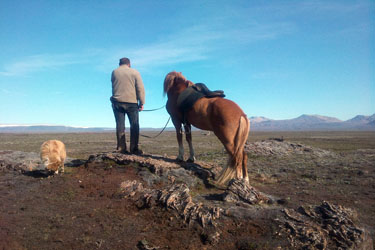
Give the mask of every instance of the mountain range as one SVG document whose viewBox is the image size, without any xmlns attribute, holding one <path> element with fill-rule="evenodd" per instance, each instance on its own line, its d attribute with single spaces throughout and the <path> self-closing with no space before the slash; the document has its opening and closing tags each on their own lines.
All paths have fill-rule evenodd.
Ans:
<svg viewBox="0 0 375 250">
<path fill-rule="evenodd" d="M 113 131 L 116 130 L 113 128 L 91 127 L 74 127 L 70 126 L 54 125 L 0 125 L 0 133 L 74 133 L 85 132 L 89 133 Z"/>
<path fill-rule="evenodd" d="M 276 120 L 260 116 L 249 117 L 250 123 L 251 131 L 328 131 L 346 131 L 356 130 L 359 131 L 375 131 L 375 114 L 370 116 L 358 115 L 346 121 L 342 121 L 336 118 L 318 115 L 307 115 L 305 114 L 293 119 Z M 65 126 L 43 125 L 0 125 L 0 133 L 82 133 L 114 132 L 115 128 L 91 127 L 77 127 Z M 160 131 L 162 128 L 141 128 L 142 131 Z M 174 130 L 174 128 L 169 127 L 165 130 Z"/>
<path fill-rule="evenodd" d="M 307 115 L 305 114 L 293 119 L 277 120 L 259 116 L 257 117 L 250 117 L 251 125 L 251 130 L 254 131 L 322 131 L 327 130 L 331 131 L 336 130 L 352 130 L 371 131 L 375 131 L 375 114 L 370 116 L 358 115 L 351 119 L 344 121 L 340 120 L 336 118 L 332 117 L 317 115 Z"/>
</svg>

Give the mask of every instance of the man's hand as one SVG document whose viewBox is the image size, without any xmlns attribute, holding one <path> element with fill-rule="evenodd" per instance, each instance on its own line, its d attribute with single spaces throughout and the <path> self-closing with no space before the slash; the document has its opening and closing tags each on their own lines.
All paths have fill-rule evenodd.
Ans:
<svg viewBox="0 0 375 250">
<path fill-rule="evenodd" d="M 139 105 L 139 111 L 141 111 L 145 108 L 144 107 L 143 105 Z"/>
</svg>

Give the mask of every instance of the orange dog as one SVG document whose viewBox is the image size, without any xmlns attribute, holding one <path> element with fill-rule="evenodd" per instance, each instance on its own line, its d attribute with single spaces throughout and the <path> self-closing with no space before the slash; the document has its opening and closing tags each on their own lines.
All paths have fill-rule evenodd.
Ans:
<svg viewBox="0 0 375 250">
<path fill-rule="evenodd" d="M 64 162 L 66 158 L 66 151 L 64 143 L 60 141 L 56 140 L 50 140 L 43 143 L 40 150 L 40 155 L 42 162 L 46 169 L 50 170 L 48 171 L 54 171 L 56 175 L 57 174 L 59 173 L 59 169 L 61 169 L 61 172 L 64 172 Z"/>
</svg>

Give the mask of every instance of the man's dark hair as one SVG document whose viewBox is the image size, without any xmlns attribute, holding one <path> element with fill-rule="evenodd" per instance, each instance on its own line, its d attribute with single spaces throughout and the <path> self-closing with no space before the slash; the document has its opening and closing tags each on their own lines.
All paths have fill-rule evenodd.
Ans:
<svg viewBox="0 0 375 250">
<path fill-rule="evenodd" d="M 124 65 L 122 64 L 130 65 L 130 59 L 125 57 L 123 58 L 121 58 L 119 62 L 119 65 Z"/>
</svg>

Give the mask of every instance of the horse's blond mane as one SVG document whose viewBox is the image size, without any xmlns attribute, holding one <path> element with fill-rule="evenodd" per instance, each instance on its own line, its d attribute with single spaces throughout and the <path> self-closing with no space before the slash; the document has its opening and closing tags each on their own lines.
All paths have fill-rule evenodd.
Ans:
<svg viewBox="0 0 375 250">
<path fill-rule="evenodd" d="M 165 76 L 164 85 L 164 95 L 166 94 L 173 85 L 175 81 L 175 79 L 183 79 L 181 80 L 186 81 L 186 79 L 182 74 L 181 72 L 171 71 L 173 72 L 168 73 L 166 77 Z M 190 84 L 189 85 L 190 87 Z"/>
<path fill-rule="evenodd" d="M 185 81 L 187 82 L 188 86 L 189 87 L 195 84 L 191 81 L 189 80 Z"/>
</svg>

